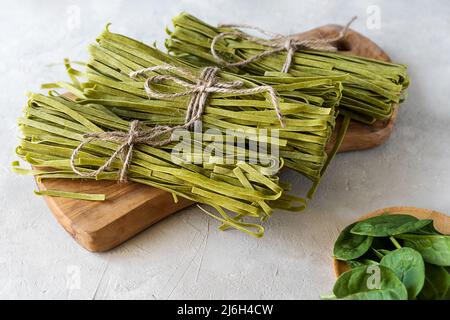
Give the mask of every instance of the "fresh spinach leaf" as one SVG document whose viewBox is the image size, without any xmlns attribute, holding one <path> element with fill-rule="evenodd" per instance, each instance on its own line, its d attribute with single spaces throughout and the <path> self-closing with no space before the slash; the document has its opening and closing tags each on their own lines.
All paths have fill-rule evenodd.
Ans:
<svg viewBox="0 0 450 320">
<path fill-rule="evenodd" d="M 362 300 L 406 300 L 408 296 L 406 288 L 393 271 L 386 267 L 382 266 L 361 266 L 343 273 L 338 279 L 334 285 L 333 292 L 336 297 L 341 299 Z"/>
<path fill-rule="evenodd" d="M 366 253 L 369 249 L 372 243 L 373 239 L 372 237 L 357 235 L 350 233 L 350 230 L 354 227 L 355 223 L 346 227 L 340 234 L 338 238 L 335 243 L 333 252 L 335 257 L 340 260 L 346 261 L 355 259 L 360 257 Z"/>
<path fill-rule="evenodd" d="M 436 235 L 444 235 L 444 234 L 440 232 L 434 227 L 433 223 L 431 223 L 411 233 L 417 234 L 421 234 Z"/>
<path fill-rule="evenodd" d="M 365 264 L 358 260 L 349 260 L 348 262 L 347 260 L 347 264 L 351 270 L 352 269 L 359 267 L 366 265 Z"/>
<path fill-rule="evenodd" d="M 395 237 L 403 240 L 403 246 L 410 247 L 418 251 L 422 256 L 425 261 L 429 263 L 441 266 L 450 266 L 450 236 L 438 235 L 424 235 L 406 234 L 402 234 Z"/>
<path fill-rule="evenodd" d="M 419 220 L 411 215 L 393 214 L 383 214 L 385 215 L 376 216 L 357 223 L 351 230 L 350 232 L 354 234 L 378 237 L 385 237 L 414 231 L 422 228 L 432 222 L 432 220 L 424 219 L 426 220 Z"/>
<path fill-rule="evenodd" d="M 417 298 L 421 300 L 450 300 L 450 274 L 446 268 L 426 263 L 425 266 L 425 281 L 424 286 Z"/>
<path fill-rule="evenodd" d="M 395 230 L 396 231 L 390 235 L 394 236 L 400 234 L 414 232 L 414 231 L 422 229 L 431 224 L 432 224 L 433 220 L 429 219 L 423 219 L 412 222 L 406 223 Z"/>
<path fill-rule="evenodd" d="M 378 265 L 378 262 L 370 259 L 358 259 L 354 260 L 346 261 L 351 270 L 352 269 L 362 266 L 374 265 Z"/>
<path fill-rule="evenodd" d="M 423 287 L 425 279 L 425 267 L 423 259 L 419 252 L 411 248 L 405 247 L 390 252 L 383 257 L 380 262 L 380 265 L 390 268 L 404 284 L 408 292 L 408 299 L 414 299 L 419 293 Z"/>
</svg>

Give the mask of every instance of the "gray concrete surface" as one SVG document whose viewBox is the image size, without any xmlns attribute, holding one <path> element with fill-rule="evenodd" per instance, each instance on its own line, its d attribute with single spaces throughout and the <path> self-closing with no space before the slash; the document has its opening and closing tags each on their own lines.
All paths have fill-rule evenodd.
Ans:
<svg viewBox="0 0 450 320">
<path fill-rule="evenodd" d="M 243 1 L 120 1 L 2 1 L 0 15 L 0 130 L 2 151 L 0 155 L 0 298 L 53 298 L 114 299 L 231 298 L 318 299 L 319 295 L 330 291 L 334 282 L 331 260 L 332 245 L 340 229 L 362 214 L 379 208 L 398 205 L 418 206 L 450 213 L 450 38 L 450 5 L 448 1 Z M 343 23 L 355 14 L 359 16 L 353 27 L 377 42 L 397 61 L 407 63 L 412 80 L 408 102 L 402 105 L 394 133 L 386 145 L 369 151 L 341 154 L 336 158 L 308 210 L 297 215 L 283 213 L 275 214 L 267 225 L 267 233 L 263 239 L 256 239 L 237 232 L 221 232 L 216 230 L 216 223 L 194 208 L 185 210 L 159 223 L 113 251 L 103 254 L 89 253 L 75 243 L 53 218 L 43 200 L 32 193 L 35 186 L 32 178 L 10 173 L 10 162 L 16 159 L 14 150 L 19 133 L 15 123 L 26 100 L 24 92 L 38 90 L 39 83 L 65 78 L 63 67 L 47 65 L 61 62 L 63 58 L 82 59 L 86 57 L 85 48 L 108 22 L 113 22 L 112 29 L 149 42 L 157 40 L 160 44 L 171 18 L 183 9 L 212 22 L 247 22 L 281 33 L 291 33 L 327 23 Z M 288 172 L 284 177 L 294 182 L 294 191 L 305 192 L 304 182 Z M 379 10 L 380 24 L 372 24 Z"/>
</svg>

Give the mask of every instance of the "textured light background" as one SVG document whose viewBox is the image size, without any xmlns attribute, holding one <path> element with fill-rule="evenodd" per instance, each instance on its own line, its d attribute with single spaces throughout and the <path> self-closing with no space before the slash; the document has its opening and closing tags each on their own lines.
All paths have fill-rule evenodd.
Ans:
<svg viewBox="0 0 450 320">
<path fill-rule="evenodd" d="M 0 298 L 96 298 L 146 298 L 150 299 L 185 298 L 220 298 L 315 299 L 331 290 L 334 280 L 331 261 L 332 245 L 340 229 L 362 214 L 379 208 L 398 205 L 418 206 L 450 213 L 450 60 L 450 19 L 449 1 L 235 1 L 231 0 L 209 1 L 6 1 L 2 1 L 0 16 L 0 128 L 1 139 L 0 168 Z M 360 17 L 352 27 L 371 38 L 385 49 L 394 60 L 409 64 L 412 81 L 409 98 L 402 106 L 394 133 L 387 144 L 369 151 L 340 154 L 331 166 L 307 211 L 299 215 L 276 213 L 267 225 L 264 239 L 255 239 L 239 232 L 221 232 L 216 230 L 217 223 L 193 208 L 185 210 L 159 223 L 113 251 L 102 254 L 89 253 L 75 243 L 55 221 L 42 199 L 33 195 L 34 183 L 32 178 L 14 175 L 10 170 L 18 135 L 16 122 L 26 101 L 25 92 L 37 90 L 40 83 L 53 81 L 65 77 L 63 67 L 48 65 L 61 62 L 64 57 L 81 60 L 86 57 L 85 48 L 104 27 L 107 22 L 113 22 L 112 30 L 149 42 L 157 40 L 161 47 L 165 26 L 169 25 L 171 17 L 184 10 L 212 22 L 245 22 L 281 33 L 292 33 L 328 23 L 345 23 L 353 14 Z M 379 6 L 381 17 L 380 29 L 367 28 L 367 10 L 370 5 Z M 304 182 L 290 173 L 284 173 L 285 177 L 293 182 L 297 192 L 305 192 Z"/>
</svg>

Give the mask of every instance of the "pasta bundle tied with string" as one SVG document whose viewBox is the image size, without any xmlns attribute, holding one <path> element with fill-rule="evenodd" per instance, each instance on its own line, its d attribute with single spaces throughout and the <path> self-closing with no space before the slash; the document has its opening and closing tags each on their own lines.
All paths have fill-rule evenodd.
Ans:
<svg viewBox="0 0 450 320">
<path fill-rule="evenodd" d="M 229 129 L 255 133 L 256 138 L 261 131 L 270 135 L 275 129 L 279 136 L 279 150 L 286 166 L 303 174 L 314 182 L 318 182 L 330 157 L 325 150 L 335 124 L 336 108 L 340 101 L 342 88 L 341 82 L 345 79 L 346 75 L 331 77 L 262 77 L 242 76 L 222 71 L 217 74 L 218 82 L 242 82 L 242 86 L 236 88 L 237 92 L 214 92 L 209 94 L 207 105 L 202 114 L 203 131 L 214 128 L 224 134 Z M 146 76 L 139 75 L 134 82 L 129 76 L 139 70 L 164 65 L 168 65 L 185 70 L 198 78 L 203 67 L 193 67 L 182 60 L 173 57 L 133 39 L 106 30 L 98 37 L 97 44 L 89 46 L 91 57 L 84 72 L 88 82 L 83 84 L 83 92 L 76 88 L 70 91 L 78 95 L 80 104 L 100 104 L 120 115 L 154 125 L 183 125 L 191 96 L 185 94 L 173 98 L 174 93 L 186 92 L 186 88 L 172 80 L 151 84 L 154 89 L 168 94 L 169 98 L 165 99 L 150 97 L 145 87 L 148 80 L 153 76 L 171 74 L 184 81 L 196 84 L 190 77 L 176 70 L 156 70 L 147 72 Z M 70 90 L 69 86 L 64 87 Z"/>
<path fill-rule="evenodd" d="M 305 207 L 305 198 L 288 195 L 289 185 L 279 180 L 278 173 L 283 165 L 301 173 L 312 181 L 314 190 L 335 150 L 328 155 L 325 149 L 334 126 L 345 74 L 330 77 L 254 76 L 242 76 L 222 71 L 215 67 L 198 67 L 128 37 L 113 33 L 106 29 L 89 48 L 90 58 L 82 71 L 75 70 L 67 61 L 66 66 L 72 81 L 44 84 L 44 88 L 62 88 L 77 97 L 74 102 L 52 89 L 49 95 L 31 94 L 24 117 L 18 120 L 24 136 L 16 153 L 35 168 L 28 171 L 15 166 L 17 172 L 34 174 L 40 179 L 91 179 L 126 180 L 153 186 L 202 204 L 210 205 L 219 214 L 213 216 L 223 222 L 222 229 L 234 228 L 259 236 L 264 232 L 260 222 L 268 218 L 276 208 L 299 212 Z M 174 150 L 187 142 L 171 140 L 171 136 L 177 129 L 185 129 L 190 139 L 188 147 L 193 153 L 174 155 Z M 224 150 L 237 139 L 244 139 L 244 143 L 225 155 L 227 162 L 220 162 L 222 155 L 201 153 L 212 146 Z M 251 148 L 252 142 L 266 147 L 262 149 Z M 201 123 L 199 131 L 192 128 L 193 123 Z M 200 156 L 200 162 L 191 161 Z M 62 191 L 59 196 L 69 196 Z M 59 195 L 55 189 L 51 195 Z M 259 159 L 254 164 L 250 159 Z"/>
<path fill-rule="evenodd" d="M 247 25 L 222 25 L 214 27 L 185 12 L 173 18 L 174 31 L 168 31 L 169 37 L 166 41 L 166 47 L 170 52 L 194 65 L 201 66 L 214 64 L 222 66 L 236 73 L 262 76 L 263 75 L 284 77 L 287 73 L 293 76 L 327 76 L 331 77 L 347 74 L 347 78 L 343 82 L 343 95 L 339 105 L 339 113 L 347 115 L 353 119 L 364 123 L 371 124 L 377 120 L 388 119 L 392 114 L 394 105 L 402 102 L 405 98 L 409 80 L 405 65 L 392 63 L 337 53 L 339 41 L 344 40 L 348 31 L 349 26 L 353 19 L 333 38 L 317 38 L 302 40 L 296 40 L 295 36 L 283 36 Z M 243 31 L 247 26 L 263 33 L 268 39 L 249 35 Z"/>
</svg>

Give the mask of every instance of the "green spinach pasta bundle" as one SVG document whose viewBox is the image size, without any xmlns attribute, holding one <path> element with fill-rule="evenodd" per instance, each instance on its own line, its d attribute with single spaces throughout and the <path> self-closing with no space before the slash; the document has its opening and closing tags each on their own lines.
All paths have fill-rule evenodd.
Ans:
<svg viewBox="0 0 450 320">
<path fill-rule="evenodd" d="M 202 89 L 225 88 L 229 91 L 210 92 L 201 115 L 201 132 L 188 131 L 190 146 L 196 147 L 193 152 L 174 156 L 174 149 L 186 142 L 173 141 L 159 146 L 144 143 L 122 144 L 122 138 L 131 138 L 131 129 L 136 123 L 138 133 L 151 133 L 155 128 L 179 126 L 184 123 L 191 95 L 189 89 L 196 86 L 195 79 L 200 78 L 205 70 L 163 53 L 155 48 L 122 35 L 112 33 L 107 29 L 98 37 L 97 42 L 89 47 L 90 58 L 83 71 L 74 70 L 67 60 L 66 65 L 72 81 L 46 84 L 42 88 L 62 88 L 73 95 L 73 100 L 50 89 L 49 95 L 31 94 L 23 116 L 18 120 L 23 136 L 17 151 L 18 156 L 34 167 L 30 170 L 20 168 L 18 163 L 14 163 L 15 172 L 33 174 L 40 179 L 98 179 L 117 180 L 124 167 L 124 155 L 120 151 L 122 147 L 129 151 L 130 156 L 126 174 L 128 180 L 156 187 L 172 193 L 175 200 L 180 196 L 213 207 L 219 215 L 201 209 L 223 222 L 221 229 L 235 228 L 260 237 L 264 230 L 260 223 L 270 216 L 275 208 L 298 211 L 305 207 L 305 199 L 287 194 L 290 186 L 279 181 L 278 173 L 283 165 L 297 170 L 317 184 L 329 160 L 325 148 L 335 124 L 336 108 L 341 97 L 343 75 L 330 77 L 316 76 L 312 77 L 242 76 L 217 70 L 212 83 Z M 69 197 L 88 200 L 104 200 L 104 196 L 72 193 L 61 190 L 38 191 L 41 195 Z M 213 153 L 203 154 L 206 149 L 225 149 L 240 137 L 244 132 L 244 144 L 232 149 L 223 163 L 223 155 Z M 168 98 L 149 97 L 149 88 Z M 251 148 L 252 142 L 266 146 L 261 149 Z M 191 160 L 200 155 L 199 163 Z M 161 81 L 149 81 L 159 76 Z M 282 119 L 277 113 L 278 106 Z"/>
<path fill-rule="evenodd" d="M 297 49 L 294 54 L 288 73 L 293 76 L 325 76 L 332 77 L 347 74 L 346 79 L 342 82 L 344 87 L 339 107 L 340 114 L 348 115 L 353 119 L 370 124 L 378 120 L 389 118 L 393 111 L 393 105 L 399 103 L 404 100 L 409 81 L 405 65 L 391 63 L 359 57 L 315 50 L 307 50 Z M 272 49 L 270 40 L 250 38 L 240 30 L 231 28 L 216 28 L 186 13 L 183 13 L 173 19 L 174 31 L 168 31 L 170 36 L 165 43 L 169 52 L 198 66 L 214 64 L 220 64 L 217 58 L 211 53 L 211 46 L 214 39 L 223 33 L 227 34 L 219 38 L 213 47 L 223 61 L 238 62 L 249 59 Z M 272 54 L 267 55 L 243 65 L 241 73 L 247 73 L 253 75 L 285 76 L 280 70 L 286 59 L 286 49 Z M 232 67 L 233 72 L 239 72 L 238 68 Z"/>
</svg>

